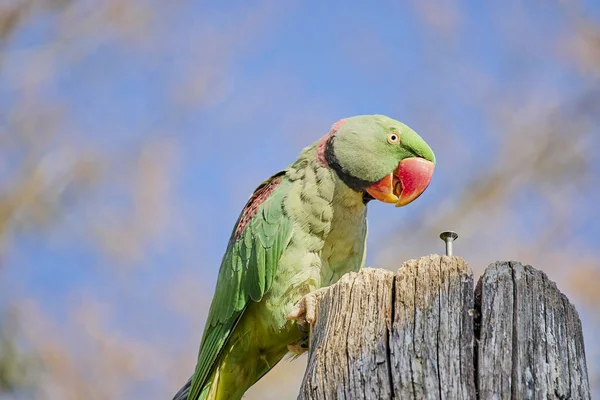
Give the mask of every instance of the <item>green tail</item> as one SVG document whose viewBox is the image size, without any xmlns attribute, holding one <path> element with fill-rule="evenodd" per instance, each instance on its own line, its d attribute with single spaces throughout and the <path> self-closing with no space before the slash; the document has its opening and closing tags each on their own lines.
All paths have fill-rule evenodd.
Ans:
<svg viewBox="0 0 600 400">
<path fill-rule="evenodd" d="M 188 398 L 190 392 L 192 377 L 186 383 L 174 396 L 173 400 L 193 400 Z M 211 381 L 208 381 L 206 385 L 202 388 L 199 396 L 196 400 L 208 400 L 208 397 L 212 383 Z"/>
</svg>

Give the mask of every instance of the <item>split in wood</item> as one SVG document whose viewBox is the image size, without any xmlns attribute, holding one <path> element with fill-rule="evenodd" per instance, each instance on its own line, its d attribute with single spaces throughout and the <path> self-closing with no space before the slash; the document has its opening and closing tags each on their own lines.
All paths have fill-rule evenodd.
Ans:
<svg viewBox="0 0 600 400">
<path fill-rule="evenodd" d="M 340 399 L 591 399 L 580 320 L 574 307 L 544 273 L 516 262 L 499 262 L 491 265 L 480 280 L 474 293 L 472 272 L 462 258 L 433 255 L 404 263 L 398 272 L 370 268 L 346 275 L 324 294 L 318 306 L 318 318 L 311 335 L 308 365 L 298 398 L 307 400 Z"/>
</svg>

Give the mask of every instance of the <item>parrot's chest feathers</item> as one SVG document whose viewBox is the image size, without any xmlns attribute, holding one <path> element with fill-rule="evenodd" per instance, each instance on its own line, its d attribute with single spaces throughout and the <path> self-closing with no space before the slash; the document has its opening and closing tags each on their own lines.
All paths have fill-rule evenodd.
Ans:
<svg viewBox="0 0 600 400">
<path fill-rule="evenodd" d="M 266 297 L 267 308 L 280 307 L 281 312 L 267 316 L 264 322 L 274 330 L 281 329 L 285 326 L 284 330 L 290 329 L 290 333 L 297 334 L 297 329 L 286 323 L 284 318 L 302 296 L 318 288 L 330 285 L 339 279 L 346 272 L 358 270 L 363 264 L 365 251 L 366 223 L 366 207 L 363 202 L 362 194 L 352 190 L 337 178 L 334 171 L 321 166 L 309 166 L 301 169 L 290 171 L 289 175 L 292 185 L 284 203 L 284 210 L 289 217 L 292 224 L 292 235 L 288 245 L 282 255 L 271 289 Z"/>
<path fill-rule="evenodd" d="M 296 274 L 291 279 L 292 284 L 307 285 L 312 289 L 328 285 L 336 281 L 345 273 L 361 268 L 364 257 L 364 243 L 366 235 L 366 207 L 363 202 L 363 195 L 351 189 L 342 182 L 332 170 L 321 166 L 307 167 L 302 173 L 302 177 L 295 182 L 295 187 L 288 196 L 287 211 L 294 222 L 294 232 L 288 254 L 294 254 L 294 258 L 288 262 L 296 264 L 291 272 Z M 281 268 L 287 268 L 284 264 L 289 261 L 284 259 Z"/>
<path fill-rule="evenodd" d="M 333 215 L 329 232 L 325 238 L 321 254 L 321 287 L 334 283 L 345 273 L 358 270 L 362 265 L 365 253 L 366 223 L 366 207 L 363 202 L 362 194 L 355 192 L 341 182 L 337 182 L 332 207 Z"/>
</svg>

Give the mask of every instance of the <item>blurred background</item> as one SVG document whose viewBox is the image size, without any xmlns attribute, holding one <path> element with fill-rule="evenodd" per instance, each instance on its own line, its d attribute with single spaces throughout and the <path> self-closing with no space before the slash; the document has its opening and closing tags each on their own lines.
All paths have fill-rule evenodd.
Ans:
<svg viewBox="0 0 600 400">
<path fill-rule="evenodd" d="M 452 228 L 460 233 L 455 252 L 466 258 L 478 277 L 490 262 L 516 259 L 545 271 L 576 306 L 582 318 L 593 397 L 600 397 L 600 223 L 600 3 L 592 1 L 492 2 L 380 1 L 376 6 L 358 2 L 282 1 L 35 0 L 0 0 L 0 399 L 169 399 L 192 373 L 202 330 L 224 248 L 240 211 L 257 184 L 295 159 L 301 149 L 319 138 L 341 117 L 380 112 L 405 122 L 423 136 L 436 152 L 438 163 L 432 185 L 418 201 L 403 209 L 371 203 L 368 266 L 397 269 L 403 260 L 444 251 L 438 232 Z M 282 362 L 247 394 L 248 399 L 295 398 L 307 359 Z"/>
</svg>

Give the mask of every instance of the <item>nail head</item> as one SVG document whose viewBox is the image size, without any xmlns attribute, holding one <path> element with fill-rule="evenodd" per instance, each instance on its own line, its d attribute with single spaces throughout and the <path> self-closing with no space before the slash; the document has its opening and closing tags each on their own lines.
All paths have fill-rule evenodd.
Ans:
<svg viewBox="0 0 600 400">
<path fill-rule="evenodd" d="M 455 240 L 458 238 L 458 234 L 456 232 L 452 231 L 445 231 L 440 234 L 440 239 L 444 240 L 444 241 L 448 239 Z"/>
</svg>

